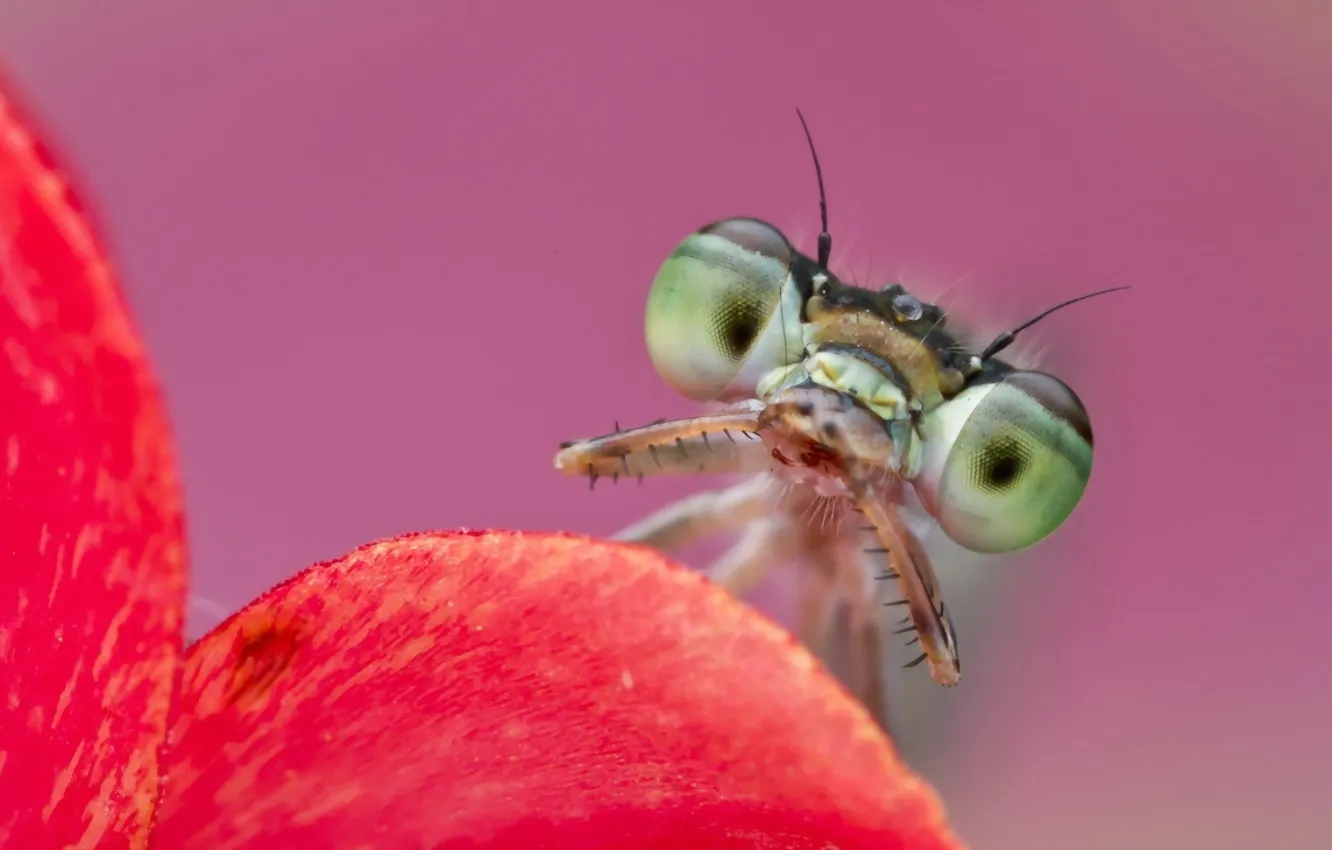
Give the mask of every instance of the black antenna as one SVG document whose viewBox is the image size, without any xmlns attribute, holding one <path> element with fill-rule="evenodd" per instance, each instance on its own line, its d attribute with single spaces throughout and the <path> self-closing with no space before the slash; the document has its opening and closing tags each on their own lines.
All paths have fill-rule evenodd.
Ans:
<svg viewBox="0 0 1332 850">
<path fill-rule="evenodd" d="M 988 360 L 1006 348 L 1014 342 L 1018 333 L 1030 327 L 1054 312 L 1078 302 L 1109 293 L 1130 289 L 1132 286 L 1124 285 L 1094 292 L 1075 297 L 1055 305 L 1043 311 L 1034 317 L 1013 329 L 1002 333 L 983 350 L 979 357 L 980 362 Z"/>
<path fill-rule="evenodd" d="M 820 164 L 810 131 L 801 111 L 797 106 L 797 114 L 804 130 L 814 163 L 819 190 L 821 223 L 822 229 L 818 242 L 818 262 L 820 267 L 826 269 L 829 261 L 832 244 L 832 238 L 829 232 L 826 198 Z"/>
</svg>

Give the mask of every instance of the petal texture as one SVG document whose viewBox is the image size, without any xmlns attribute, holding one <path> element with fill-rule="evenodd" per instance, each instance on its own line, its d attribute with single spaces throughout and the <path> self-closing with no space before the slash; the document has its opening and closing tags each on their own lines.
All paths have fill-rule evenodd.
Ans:
<svg viewBox="0 0 1332 850">
<path fill-rule="evenodd" d="M 488 532 L 420 535 L 370 545 L 275 588 L 189 649 L 156 847 L 170 848 L 701 847 L 837 848 L 955 848 L 934 792 L 907 770 L 861 708 L 783 631 L 714 586 L 645 549 L 558 535 Z"/>
<path fill-rule="evenodd" d="M 180 503 L 168 431 L 160 398 L 108 263 L 72 191 L 5 88 L 0 84 L 0 458 L 0 847 L 145 847 L 160 789 L 159 759 L 178 667 L 184 572 Z"/>
</svg>

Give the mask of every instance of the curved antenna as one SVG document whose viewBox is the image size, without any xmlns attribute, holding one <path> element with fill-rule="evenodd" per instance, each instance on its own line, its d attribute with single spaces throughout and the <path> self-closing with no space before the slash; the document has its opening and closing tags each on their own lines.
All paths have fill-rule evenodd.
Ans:
<svg viewBox="0 0 1332 850">
<path fill-rule="evenodd" d="M 1066 300 L 1047 309 L 1013 329 L 1003 332 L 983 350 L 978 359 L 983 362 L 996 355 L 1014 342 L 1018 333 L 1030 327 L 1056 311 L 1081 301 L 1109 293 L 1130 289 L 1129 284 L 1089 293 Z"/>
<path fill-rule="evenodd" d="M 822 230 L 818 242 L 818 262 L 820 267 L 826 269 L 829 261 L 832 244 L 832 238 L 829 232 L 827 206 L 821 167 L 808 125 L 798 106 L 796 111 L 805 133 L 814 163 L 819 192 L 821 223 Z"/>
</svg>

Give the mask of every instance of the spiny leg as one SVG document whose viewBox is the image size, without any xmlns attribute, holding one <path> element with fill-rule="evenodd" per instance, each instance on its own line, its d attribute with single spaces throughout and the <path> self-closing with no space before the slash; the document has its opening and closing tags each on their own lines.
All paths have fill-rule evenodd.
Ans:
<svg viewBox="0 0 1332 850">
<path fill-rule="evenodd" d="M 615 539 L 643 543 L 668 552 L 682 548 L 709 535 L 737 529 L 758 519 L 774 509 L 770 499 L 770 488 L 767 478 L 757 478 L 727 489 L 695 494 L 670 504 L 614 535 Z"/>
<path fill-rule="evenodd" d="M 756 434 L 762 402 L 752 400 L 730 405 L 696 417 L 658 422 L 609 434 L 564 444 L 553 461 L 556 469 L 568 475 L 587 475 L 594 484 L 598 477 L 643 476 L 672 474 L 727 473 L 754 471 L 767 468 L 771 462 L 768 450 Z"/>
<path fill-rule="evenodd" d="M 960 661 L 953 626 L 942 597 L 940 586 L 931 564 L 923 548 L 897 514 L 881 496 L 864 486 L 858 484 L 854 487 L 857 500 L 865 517 L 870 523 L 889 560 L 903 597 L 900 603 L 907 607 L 922 653 L 908 667 L 928 660 L 932 680 L 944 686 L 955 686 L 960 679 Z"/>
<path fill-rule="evenodd" d="M 598 476 L 645 475 L 702 472 L 753 472 L 770 468 L 770 453 L 756 434 L 762 403 L 751 399 L 697 417 L 655 423 L 565 445 L 555 458 L 556 468 L 569 474 L 588 474 L 593 483 Z M 769 497 L 769 479 L 765 475 L 727 490 L 698 494 L 676 502 L 618 533 L 615 539 L 643 543 L 665 551 L 676 550 L 710 534 L 742 528 L 776 509 Z M 779 553 L 768 551 L 777 546 L 776 532 L 760 524 L 733 546 L 708 572 L 711 578 L 735 592 L 737 586 L 751 587 Z"/>
<path fill-rule="evenodd" d="M 770 398 L 759 419 L 762 428 L 775 430 L 775 437 L 816 442 L 831 450 L 838 463 L 837 472 L 889 556 L 901 592 L 924 653 L 908 667 L 928 659 L 932 679 L 943 686 L 956 685 L 960 678 L 960 665 L 951 620 L 942 599 L 941 590 L 928 558 L 898 517 L 891 496 L 897 483 L 890 472 L 901 469 L 907 444 L 895 439 L 881 420 L 862 407 L 853 406 L 847 397 L 819 387 L 803 386 L 784 389 Z"/>
</svg>

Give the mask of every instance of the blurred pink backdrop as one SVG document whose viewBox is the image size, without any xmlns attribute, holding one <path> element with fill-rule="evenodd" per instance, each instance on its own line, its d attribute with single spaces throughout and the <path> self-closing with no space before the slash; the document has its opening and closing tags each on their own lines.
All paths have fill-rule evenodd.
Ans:
<svg viewBox="0 0 1332 850">
<path fill-rule="evenodd" d="M 500 525 L 608 533 L 700 482 L 667 482 L 594 493 L 550 469 L 558 441 L 692 409 L 656 381 L 641 342 L 643 298 L 660 259 L 694 226 L 731 213 L 765 216 L 811 246 L 818 224 L 813 176 L 793 108 L 806 111 L 824 162 L 839 266 L 872 283 L 900 278 L 997 330 L 1067 295 L 1127 281 L 1135 291 L 1067 310 L 1028 340 L 1089 404 L 1097 434 L 1097 466 L 1082 508 L 1041 548 L 950 574 L 973 588 L 960 624 L 968 676 L 954 692 L 903 676 L 901 747 L 940 788 L 961 834 L 979 850 L 1325 850 L 1332 845 L 1332 617 L 1327 514 L 1332 502 L 1327 326 L 1332 297 L 1332 6 L 1317 0 L 973 4 L 854 2 L 342 2 L 338 0 L 9 0 L 0 7 L 0 58 L 84 175 L 166 384 L 183 454 L 198 605 L 191 613 L 196 634 L 279 579 L 370 539 L 421 528 Z M 758 602 L 782 617 L 783 595 L 772 590 Z"/>
</svg>

